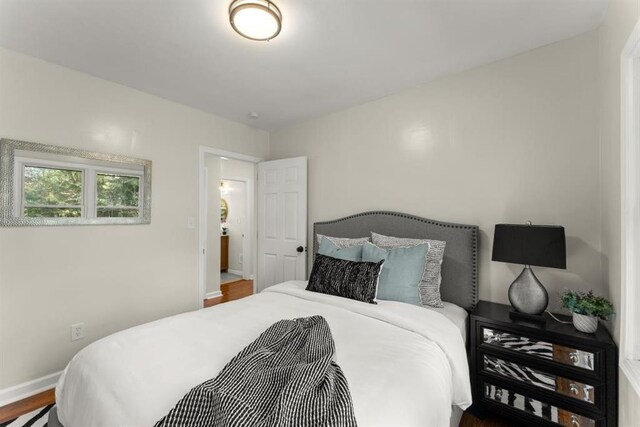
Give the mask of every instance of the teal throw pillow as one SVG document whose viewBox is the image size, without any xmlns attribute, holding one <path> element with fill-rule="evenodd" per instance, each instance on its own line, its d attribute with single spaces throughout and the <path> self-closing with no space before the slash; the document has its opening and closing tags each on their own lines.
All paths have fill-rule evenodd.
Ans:
<svg viewBox="0 0 640 427">
<path fill-rule="evenodd" d="M 321 242 L 319 246 L 318 253 L 319 254 L 343 260 L 360 262 L 362 259 L 363 245 L 360 245 L 348 247 L 339 247 L 325 237 L 322 237 Z"/>
<path fill-rule="evenodd" d="M 397 301 L 421 306 L 419 287 L 424 271 L 426 256 L 429 249 L 428 243 L 420 244 L 415 246 L 384 249 L 370 243 L 365 243 L 362 252 L 362 261 L 369 262 L 377 262 L 384 260 L 383 267 L 379 278 L 377 299 Z"/>
</svg>

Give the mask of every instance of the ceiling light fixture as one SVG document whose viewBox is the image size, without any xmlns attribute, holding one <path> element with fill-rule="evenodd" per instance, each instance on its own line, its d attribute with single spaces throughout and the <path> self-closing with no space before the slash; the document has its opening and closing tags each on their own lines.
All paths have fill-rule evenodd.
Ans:
<svg viewBox="0 0 640 427">
<path fill-rule="evenodd" d="M 268 0 L 235 0 L 230 4 L 229 11 L 229 15 L 230 23 L 236 32 L 246 38 L 256 41 L 269 41 L 278 35 L 281 31 L 282 15 L 280 11 L 275 4 Z"/>
</svg>

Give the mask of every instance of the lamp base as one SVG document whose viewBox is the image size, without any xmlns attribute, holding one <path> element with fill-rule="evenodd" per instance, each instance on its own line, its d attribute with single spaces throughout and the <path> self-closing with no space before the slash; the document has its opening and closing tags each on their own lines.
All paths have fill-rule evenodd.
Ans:
<svg viewBox="0 0 640 427">
<path fill-rule="evenodd" d="M 544 287 L 537 278 L 529 266 L 526 265 L 519 276 L 514 281 L 509 288 L 508 295 L 509 301 L 516 312 L 532 315 L 540 315 L 545 311 L 548 305 L 548 293 Z"/>
<path fill-rule="evenodd" d="M 510 318 L 516 320 L 520 320 L 539 323 L 546 323 L 546 319 L 543 315 L 531 314 L 524 313 L 512 310 L 510 310 L 509 314 Z"/>
</svg>

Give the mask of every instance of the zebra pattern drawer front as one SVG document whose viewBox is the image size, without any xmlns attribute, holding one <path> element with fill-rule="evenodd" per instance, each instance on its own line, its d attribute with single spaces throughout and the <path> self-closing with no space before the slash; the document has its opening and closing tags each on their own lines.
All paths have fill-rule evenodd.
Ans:
<svg viewBox="0 0 640 427">
<path fill-rule="evenodd" d="M 593 419 L 562 409 L 552 405 L 497 386 L 485 382 L 483 383 L 484 393 L 484 398 L 521 411 L 553 423 L 568 427 L 595 427 L 597 423 Z"/>
<path fill-rule="evenodd" d="M 557 392 L 595 405 L 595 387 L 587 384 L 550 374 L 485 354 L 483 357 L 483 370 L 498 375 Z"/>
<path fill-rule="evenodd" d="M 559 323 L 545 313 L 546 322 L 534 323 L 512 317 L 512 306 L 480 300 L 470 317 L 470 368 L 474 406 L 480 412 L 487 412 L 509 421 L 510 426 L 572 426 L 618 427 L 617 379 L 618 365 L 617 349 L 614 341 L 604 326 L 600 325 L 594 334 L 587 334 L 577 331 L 571 323 Z"/>
<path fill-rule="evenodd" d="M 584 369 L 594 371 L 595 367 L 595 356 L 593 353 L 564 346 L 543 341 L 539 341 L 529 338 L 489 328 L 483 328 L 482 338 L 483 343 L 514 351 Z"/>
</svg>

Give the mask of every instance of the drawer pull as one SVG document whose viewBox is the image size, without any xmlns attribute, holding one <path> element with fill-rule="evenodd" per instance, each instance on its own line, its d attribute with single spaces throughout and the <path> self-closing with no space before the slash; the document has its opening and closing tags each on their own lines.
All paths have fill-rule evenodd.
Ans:
<svg viewBox="0 0 640 427">
<path fill-rule="evenodd" d="M 571 393 L 575 394 L 573 395 L 577 395 L 579 394 L 579 390 L 578 386 L 574 383 L 570 383 L 570 386 L 569 386 Z"/>
<path fill-rule="evenodd" d="M 577 364 L 579 360 L 579 356 L 577 352 L 575 351 L 571 351 L 573 352 L 570 352 L 569 356 L 571 360 L 574 364 Z"/>
<path fill-rule="evenodd" d="M 501 342 L 501 338 L 499 334 L 493 334 L 488 336 L 488 340 L 486 340 L 490 343 L 499 343 Z"/>
<path fill-rule="evenodd" d="M 499 373 L 503 374 L 507 373 L 505 371 L 505 368 L 504 361 L 500 359 L 494 359 L 494 364 L 495 368 Z M 485 355 L 485 359 L 486 361 L 486 357 Z"/>
<path fill-rule="evenodd" d="M 580 425 L 579 419 L 577 415 L 576 414 L 572 414 L 571 416 L 571 420 L 572 426 L 574 426 L 579 427 Z"/>
</svg>

